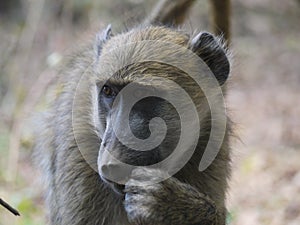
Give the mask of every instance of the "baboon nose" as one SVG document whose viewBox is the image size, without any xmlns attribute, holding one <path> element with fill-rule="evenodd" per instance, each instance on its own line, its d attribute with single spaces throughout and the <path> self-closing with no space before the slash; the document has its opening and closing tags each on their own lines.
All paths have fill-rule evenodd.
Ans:
<svg viewBox="0 0 300 225">
<path fill-rule="evenodd" d="M 125 184 L 128 180 L 131 174 L 131 172 L 132 170 L 125 167 L 119 164 L 105 164 L 107 165 L 102 165 L 100 171 L 101 174 L 104 178 L 109 180 L 110 181 L 120 184 Z"/>
</svg>

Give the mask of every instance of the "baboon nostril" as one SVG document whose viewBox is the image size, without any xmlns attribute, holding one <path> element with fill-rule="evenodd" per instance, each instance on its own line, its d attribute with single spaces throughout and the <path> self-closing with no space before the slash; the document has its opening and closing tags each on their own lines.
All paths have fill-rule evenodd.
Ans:
<svg viewBox="0 0 300 225">
<path fill-rule="evenodd" d="M 115 182 L 121 184 L 125 184 L 127 181 L 131 173 L 131 169 L 128 169 L 121 165 L 117 164 L 106 164 L 108 165 L 103 165 L 100 172 L 103 177 L 113 182 Z"/>
<path fill-rule="evenodd" d="M 101 174 L 102 175 L 105 177 L 109 176 L 108 175 L 109 169 L 107 165 L 103 165 L 101 168 L 101 171 L 99 171 Z"/>
</svg>

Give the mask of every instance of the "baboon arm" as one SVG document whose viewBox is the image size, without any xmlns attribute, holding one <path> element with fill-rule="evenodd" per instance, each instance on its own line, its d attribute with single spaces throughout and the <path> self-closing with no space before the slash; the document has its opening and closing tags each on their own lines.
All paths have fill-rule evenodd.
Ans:
<svg viewBox="0 0 300 225">
<path fill-rule="evenodd" d="M 181 182 L 175 178 L 171 177 L 162 182 L 145 185 L 140 181 L 146 178 L 155 181 L 156 178 L 165 175 L 163 171 L 152 169 L 142 169 L 141 168 L 133 170 L 133 178 L 126 184 L 125 191 L 125 208 L 129 221 L 134 224 L 141 225 L 187 225 L 222 224 L 217 222 L 219 213 L 214 202 L 210 198 L 210 197 L 200 192 L 190 185 Z"/>
</svg>

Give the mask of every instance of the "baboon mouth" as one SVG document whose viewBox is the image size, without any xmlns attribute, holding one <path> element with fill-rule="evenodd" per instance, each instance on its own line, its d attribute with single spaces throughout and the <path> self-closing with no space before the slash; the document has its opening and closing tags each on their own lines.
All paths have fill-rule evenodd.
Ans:
<svg viewBox="0 0 300 225">
<path fill-rule="evenodd" d="M 114 182 L 107 179 L 103 177 L 101 177 L 104 182 L 109 185 L 110 188 L 112 188 L 112 190 L 116 193 L 120 195 L 124 195 L 124 193 L 125 185 Z"/>
<path fill-rule="evenodd" d="M 125 193 L 124 194 L 125 185 L 121 185 L 116 183 L 112 183 L 111 186 L 114 191 L 118 194 L 120 195 L 124 195 Z"/>
</svg>

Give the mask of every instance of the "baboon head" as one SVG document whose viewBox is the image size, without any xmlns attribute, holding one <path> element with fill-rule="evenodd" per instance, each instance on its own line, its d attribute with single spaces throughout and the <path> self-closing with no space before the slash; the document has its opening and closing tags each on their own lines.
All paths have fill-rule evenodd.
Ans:
<svg viewBox="0 0 300 225">
<path fill-rule="evenodd" d="M 122 189 L 129 178 L 133 168 L 143 166 L 167 170 L 168 174 L 173 175 L 183 167 L 190 159 L 201 138 L 200 126 L 210 113 L 210 106 L 208 102 L 207 92 L 211 97 L 216 90 L 223 85 L 229 74 L 229 63 L 225 51 L 219 41 L 211 34 L 204 32 L 192 37 L 180 32 L 161 27 L 152 27 L 135 29 L 124 34 L 112 36 L 110 26 L 97 37 L 95 62 L 93 66 L 93 70 L 96 77 L 97 95 L 93 103 L 96 114 L 95 123 L 101 139 L 97 165 L 100 176 L 107 183 L 118 193 L 122 193 Z"/>
</svg>

